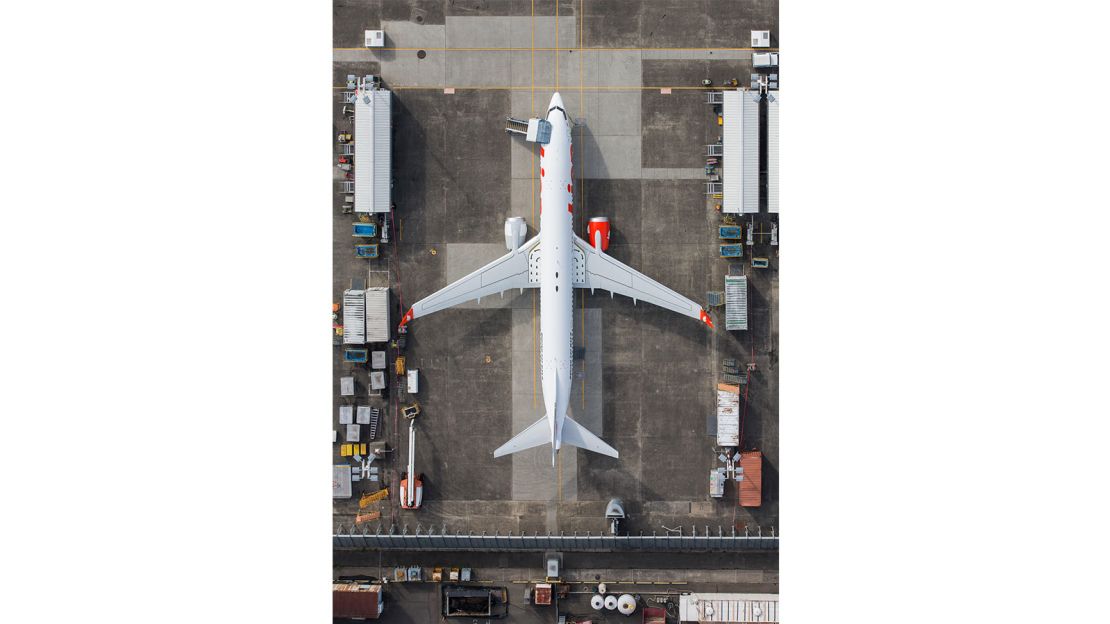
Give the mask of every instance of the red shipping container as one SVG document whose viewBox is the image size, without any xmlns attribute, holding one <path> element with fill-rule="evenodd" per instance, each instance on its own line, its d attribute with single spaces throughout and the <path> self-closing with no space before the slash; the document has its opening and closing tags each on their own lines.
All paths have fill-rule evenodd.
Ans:
<svg viewBox="0 0 1110 624">
<path fill-rule="evenodd" d="M 349 618 L 378 619 L 383 610 L 382 589 L 380 585 L 371 585 L 352 582 L 350 583 L 333 583 L 333 618 Z"/>
<path fill-rule="evenodd" d="M 738 487 L 739 495 L 739 506 L 744 507 L 759 507 L 761 503 L 762 479 L 762 455 L 760 451 L 741 452 L 740 465 L 743 469 L 743 479 L 739 481 Z"/>
</svg>

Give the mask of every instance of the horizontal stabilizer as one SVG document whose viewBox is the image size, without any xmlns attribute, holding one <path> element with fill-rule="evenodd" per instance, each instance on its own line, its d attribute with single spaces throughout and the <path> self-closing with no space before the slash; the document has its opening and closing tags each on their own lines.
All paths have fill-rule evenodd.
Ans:
<svg viewBox="0 0 1110 624">
<path fill-rule="evenodd" d="M 568 445 L 616 458 L 620 457 L 618 452 L 587 429 L 568 416 L 563 420 L 562 435 L 562 444 Z"/>
<path fill-rule="evenodd" d="M 526 429 L 498 448 L 493 453 L 494 457 L 499 457 L 546 444 L 551 443 L 551 432 L 547 417 L 545 416 L 534 423 Z"/>
</svg>

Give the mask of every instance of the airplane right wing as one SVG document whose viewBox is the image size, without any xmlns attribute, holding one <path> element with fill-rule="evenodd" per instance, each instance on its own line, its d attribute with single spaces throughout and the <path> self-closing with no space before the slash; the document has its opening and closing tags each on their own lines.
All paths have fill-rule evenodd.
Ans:
<svg viewBox="0 0 1110 624">
<path fill-rule="evenodd" d="M 529 257 L 540 241 L 540 234 L 536 236 L 513 251 L 417 302 L 407 311 L 400 324 L 401 328 L 410 320 L 486 296 L 512 289 L 532 288 L 539 285 L 529 280 Z"/>
<path fill-rule="evenodd" d="M 594 289 L 598 288 L 629 297 L 636 301 L 645 301 L 666 309 L 700 320 L 713 327 L 712 321 L 708 314 L 700 305 L 624 264 L 592 246 L 580 237 L 575 236 L 574 244 L 582 252 L 585 264 L 584 271 L 584 281 L 574 283 L 574 287 Z"/>
</svg>

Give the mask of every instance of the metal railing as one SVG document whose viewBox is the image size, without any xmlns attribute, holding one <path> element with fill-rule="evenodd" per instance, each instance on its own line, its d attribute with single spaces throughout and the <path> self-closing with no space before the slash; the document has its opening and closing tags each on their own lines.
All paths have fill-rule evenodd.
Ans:
<svg viewBox="0 0 1110 624">
<path fill-rule="evenodd" d="M 688 533 L 684 527 L 665 534 L 615 536 L 606 534 L 567 535 L 535 534 L 472 534 L 459 532 L 449 533 L 445 527 L 438 529 L 417 527 L 413 533 L 409 532 L 407 525 L 399 530 L 395 526 L 386 531 L 380 524 L 374 532 L 367 529 L 357 533 L 338 526 L 333 535 L 333 547 L 337 549 L 481 551 L 517 551 L 618 552 L 634 551 L 681 552 L 777 551 L 779 538 L 772 528 L 766 536 L 760 528 L 755 532 L 746 531 L 740 534 L 733 530 L 726 532 L 719 526 L 714 534 L 707 525 L 699 535 L 697 527 L 691 527 Z"/>
</svg>

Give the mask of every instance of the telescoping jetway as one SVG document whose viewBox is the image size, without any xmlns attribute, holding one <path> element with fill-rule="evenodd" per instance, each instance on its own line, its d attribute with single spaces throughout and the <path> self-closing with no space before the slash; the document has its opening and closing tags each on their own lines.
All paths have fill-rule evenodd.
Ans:
<svg viewBox="0 0 1110 624">
<path fill-rule="evenodd" d="M 775 91 L 768 95 L 767 102 L 767 203 L 768 213 L 779 213 L 779 112 L 778 108 L 781 91 Z M 777 229 L 776 238 L 772 244 L 777 244 Z"/>
<path fill-rule="evenodd" d="M 388 213 L 391 205 L 391 92 L 378 88 L 371 82 L 361 80 L 354 94 L 354 212 L 359 213 Z"/>
<path fill-rule="evenodd" d="M 726 213 L 759 213 L 759 142 L 760 126 L 758 92 L 739 90 L 723 91 L 723 152 L 722 175 L 723 197 L 722 211 Z"/>
</svg>

